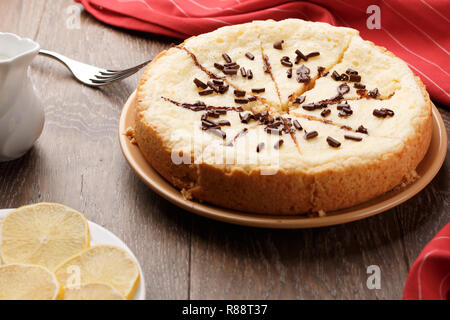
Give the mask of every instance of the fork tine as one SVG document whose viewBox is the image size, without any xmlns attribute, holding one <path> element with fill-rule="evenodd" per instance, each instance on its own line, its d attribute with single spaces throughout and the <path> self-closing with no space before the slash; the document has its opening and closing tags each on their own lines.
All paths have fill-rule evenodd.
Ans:
<svg viewBox="0 0 450 320">
<path fill-rule="evenodd" d="M 113 75 L 118 73 L 122 73 L 130 71 L 137 68 L 140 69 L 146 65 L 153 60 L 149 60 L 141 64 L 128 69 L 120 70 L 109 70 L 109 69 L 105 71 L 100 71 L 100 73 L 102 76 L 106 76 Z"/>
<path fill-rule="evenodd" d="M 127 74 L 130 72 L 136 72 L 142 68 L 139 67 L 134 67 L 136 68 L 125 69 L 127 70 L 118 71 L 114 73 L 109 74 L 101 75 L 96 74 L 95 77 L 98 79 L 103 80 L 110 79 L 115 77 L 119 77 L 122 75 Z"/>
<path fill-rule="evenodd" d="M 93 83 L 99 85 L 109 84 L 110 83 L 130 76 L 137 72 L 139 69 L 135 70 L 132 70 L 126 73 L 122 73 L 118 75 L 103 79 L 88 79 Z"/>
</svg>

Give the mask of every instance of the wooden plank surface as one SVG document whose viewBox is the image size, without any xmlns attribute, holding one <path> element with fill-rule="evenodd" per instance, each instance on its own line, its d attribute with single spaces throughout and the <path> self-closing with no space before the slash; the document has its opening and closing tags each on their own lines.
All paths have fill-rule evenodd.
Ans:
<svg viewBox="0 0 450 320">
<path fill-rule="evenodd" d="M 361 221 L 334 227 L 310 230 L 264 230 L 224 224 L 195 216 L 176 207 L 149 190 L 129 168 L 120 151 L 117 128 L 121 107 L 136 86 L 140 73 L 119 83 L 100 89 L 89 88 L 76 83 L 63 66 L 45 57 L 36 57 L 31 69 L 31 76 L 45 106 L 46 122 L 43 134 L 31 151 L 19 160 L 0 164 L 0 208 L 8 208 L 39 201 L 61 202 L 84 212 L 89 219 L 106 227 L 125 241 L 136 255 L 142 265 L 147 284 L 147 298 L 152 299 L 367 299 L 401 299 L 406 275 L 416 256 L 437 231 L 450 221 L 449 184 L 450 163 L 448 157 L 438 175 L 428 187 L 417 196 L 403 204 L 380 215 Z M 82 10 L 79 29 L 67 27 L 74 3 L 70 0 L 50 1 L 40 0 L 0 1 L 0 32 L 11 32 L 35 39 L 44 48 L 53 50 L 90 64 L 114 68 L 125 68 L 155 56 L 160 51 L 178 40 L 152 35 L 126 31 L 104 25 Z M 381 270 L 381 290 L 369 290 L 366 285 L 367 275 L 366 270 L 369 265 L 378 265 Z M 440 111 L 448 129 L 450 125 L 450 112 L 442 106 Z"/>
</svg>

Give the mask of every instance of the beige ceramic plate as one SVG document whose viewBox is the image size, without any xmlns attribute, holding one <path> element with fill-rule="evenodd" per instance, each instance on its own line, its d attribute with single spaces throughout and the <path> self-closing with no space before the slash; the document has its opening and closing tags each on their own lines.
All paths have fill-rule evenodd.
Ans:
<svg viewBox="0 0 450 320">
<path fill-rule="evenodd" d="M 119 142 L 125 157 L 131 167 L 144 182 L 157 193 L 181 208 L 208 218 L 236 224 L 258 227 L 273 228 L 305 228 L 320 227 L 340 224 L 365 218 L 383 212 L 404 202 L 418 193 L 434 178 L 444 161 L 447 149 L 447 136 L 445 126 L 437 109 L 433 105 L 433 130 L 431 143 L 427 154 L 416 170 L 421 177 L 408 186 L 399 190 L 389 192 L 381 196 L 356 206 L 332 212 L 328 212 L 326 216 L 320 217 L 290 216 L 276 216 L 260 215 L 236 211 L 207 204 L 185 200 L 181 193 L 155 171 L 147 162 L 136 145 L 132 144 L 124 133 L 128 127 L 134 127 L 135 113 L 134 103 L 135 97 L 135 92 L 129 98 L 122 110 L 119 126 Z"/>
</svg>

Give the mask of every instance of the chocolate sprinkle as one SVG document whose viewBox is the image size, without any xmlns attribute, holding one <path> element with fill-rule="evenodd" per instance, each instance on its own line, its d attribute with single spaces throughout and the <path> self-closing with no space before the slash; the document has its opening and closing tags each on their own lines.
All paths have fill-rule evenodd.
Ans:
<svg viewBox="0 0 450 320">
<path fill-rule="evenodd" d="M 283 56 L 280 60 L 281 64 L 288 67 L 292 67 L 293 65 L 288 56 Z"/>
<path fill-rule="evenodd" d="M 224 74 L 231 75 L 236 75 L 238 70 L 237 69 L 229 68 L 224 68 L 223 71 Z"/>
<path fill-rule="evenodd" d="M 244 97 L 246 95 L 246 91 L 235 89 L 234 91 L 234 95 L 236 95 L 238 97 Z"/>
<path fill-rule="evenodd" d="M 255 58 L 253 54 L 249 52 L 246 52 L 245 55 L 248 59 L 253 60 L 255 59 L 253 58 Z"/>
<path fill-rule="evenodd" d="M 358 72 L 352 69 L 348 68 L 345 72 L 346 73 L 349 75 L 358 75 Z"/>
<path fill-rule="evenodd" d="M 334 70 L 331 76 L 333 80 L 338 81 L 347 81 L 349 79 L 348 75 L 344 73 L 342 74 L 340 74 L 335 71 Z"/>
<path fill-rule="evenodd" d="M 362 137 L 355 136 L 349 135 L 344 135 L 344 138 L 349 140 L 358 141 L 362 141 Z"/>
<path fill-rule="evenodd" d="M 207 88 L 207 84 L 206 84 L 200 80 L 196 78 L 193 81 L 197 87 L 204 89 L 206 89 Z"/>
<path fill-rule="evenodd" d="M 248 130 L 249 129 L 245 128 L 241 130 L 234 138 L 234 140 L 235 140 L 247 134 Z"/>
<path fill-rule="evenodd" d="M 360 82 L 361 80 L 361 76 L 359 75 L 350 74 L 349 79 L 350 82 Z"/>
<path fill-rule="evenodd" d="M 268 56 L 266 55 L 264 55 L 263 58 L 263 62 L 264 64 L 263 69 L 265 73 L 269 73 L 271 72 L 271 68 L 270 64 L 268 60 Z"/>
<path fill-rule="evenodd" d="M 345 83 L 340 85 L 339 86 L 337 90 L 340 95 L 343 95 L 349 92 L 350 90 L 349 86 Z"/>
<path fill-rule="evenodd" d="M 310 58 L 317 56 L 321 55 L 320 54 L 319 52 L 312 52 L 306 55 L 307 60 Z"/>
<path fill-rule="evenodd" d="M 265 92 L 265 88 L 252 88 L 252 92 L 255 93 L 260 93 Z"/>
<path fill-rule="evenodd" d="M 321 66 L 319 66 L 317 67 L 317 71 L 320 77 L 321 75 L 322 77 L 323 72 L 325 71 L 325 67 Z"/>
<path fill-rule="evenodd" d="M 227 120 L 220 120 L 216 123 L 220 126 L 231 126 L 231 123 Z"/>
<path fill-rule="evenodd" d="M 232 63 L 228 63 L 224 64 L 224 68 L 235 69 L 239 69 L 240 66 L 235 62 L 230 62 Z"/>
<path fill-rule="evenodd" d="M 283 144 L 285 142 L 281 139 L 275 143 L 274 148 L 278 150 Z"/>
<path fill-rule="evenodd" d="M 253 114 L 249 113 L 244 114 L 244 115 L 241 113 L 239 113 L 239 117 L 241 121 L 241 122 L 246 124 L 254 117 Z"/>
<path fill-rule="evenodd" d="M 257 97 L 255 96 L 249 96 L 248 99 L 249 102 L 256 101 L 257 99 Z"/>
<path fill-rule="evenodd" d="M 341 146 L 341 143 L 335 139 L 329 136 L 328 136 L 326 140 L 330 146 L 336 148 Z"/>
<path fill-rule="evenodd" d="M 305 136 L 304 136 L 306 140 L 308 140 L 318 136 L 318 132 L 316 131 L 312 131 L 305 133 Z"/>
<path fill-rule="evenodd" d="M 292 68 L 289 68 L 286 73 L 287 73 L 287 78 L 292 78 Z"/>
<path fill-rule="evenodd" d="M 378 88 L 376 88 L 374 89 L 370 91 L 369 90 L 368 96 L 375 99 L 379 96 L 379 93 Z"/>
<path fill-rule="evenodd" d="M 263 149 L 265 145 L 264 142 L 262 142 L 258 144 L 256 150 L 257 154 L 258 153 Z"/>
<path fill-rule="evenodd" d="M 284 40 L 280 40 L 280 41 L 274 43 L 273 46 L 275 49 L 282 50 L 282 46 L 284 42 Z"/>
<path fill-rule="evenodd" d="M 247 77 L 247 75 L 246 71 L 244 67 L 241 67 L 240 70 L 242 77 Z"/>
<path fill-rule="evenodd" d="M 299 50 L 297 49 L 295 52 L 297 56 L 295 60 L 295 64 L 297 64 L 303 59 L 305 61 L 307 61 L 307 57 Z"/>
<path fill-rule="evenodd" d="M 222 138 L 222 139 L 226 139 L 226 133 L 219 128 L 212 128 L 208 129 L 208 132 L 211 132 L 216 135 Z"/>
<path fill-rule="evenodd" d="M 295 104 L 302 104 L 305 100 L 306 96 L 300 96 L 296 98 L 293 102 Z"/>
<path fill-rule="evenodd" d="M 200 91 L 197 93 L 201 96 L 203 96 L 208 95 L 213 93 L 215 91 L 212 89 L 206 89 L 201 91 Z"/>
<path fill-rule="evenodd" d="M 356 131 L 360 133 L 367 134 L 368 134 L 368 131 L 364 126 L 360 125 L 357 129 Z"/>
<path fill-rule="evenodd" d="M 243 104 L 247 104 L 249 101 L 248 99 L 242 98 L 236 98 L 234 99 L 235 103 Z"/>
<path fill-rule="evenodd" d="M 294 127 L 299 131 L 303 130 L 303 129 L 301 125 L 298 121 L 299 120 L 294 120 L 293 123 Z"/>
<path fill-rule="evenodd" d="M 251 70 L 249 70 L 251 69 L 247 70 L 247 77 L 248 79 L 252 79 L 253 78 L 253 74 Z"/>
<path fill-rule="evenodd" d="M 223 65 L 218 63 L 214 63 L 214 67 L 220 70 L 223 70 L 224 68 L 224 66 Z"/>
<path fill-rule="evenodd" d="M 388 116 L 392 117 L 393 115 L 394 117 L 394 112 L 392 110 L 384 108 L 380 108 L 382 109 L 374 109 L 373 111 L 373 115 L 380 118 L 386 118 Z"/>
<path fill-rule="evenodd" d="M 227 63 L 231 63 L 232 61 L 232 60 L 229 56 L 228 54 L 224 53 L 223 52 L 222 56 Z"/>
<path fill-rule="evenodd" d="M 331 110 L 329 109 L 325 109 L 321 112 L 321 116 L 323 117 L 327 117 L 331 112 Z"/>
<path fill-rule="evenodd" d="M 355 83 L 354 86 L 354 88 L 359 89 L 365 89 L 366 87 L 366 86 L 360 83 Z"/>
</svg>

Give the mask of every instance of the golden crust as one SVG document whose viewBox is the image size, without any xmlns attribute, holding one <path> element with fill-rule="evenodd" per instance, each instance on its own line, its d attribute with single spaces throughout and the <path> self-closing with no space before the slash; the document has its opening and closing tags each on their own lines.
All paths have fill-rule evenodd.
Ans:
<svg viewBox="0 0 450 320">
<path fill-rule="evenodd" d="M 136 139 L 140 149 L 153 168 L 176 187 L 180 189 L 185 197 L 207 202 L 232 209 L 264 214 L 287 215 L 321 211 L 329 211 L 349 207 L 363 202 L 389 191 L 399 184 L 414 171 L 426 153 L 431 140 L 432 124 L 431 110 L 432 106 L 429 96 L 421 80 L 416 77 L 427 105 L 427 114 L 414 120 L 415 134 L 405 141 L 401 150 L 395 153 L 384 154 L 382 158 L 374 160 L 356 161 L 351 164 L 330 167 L 314 173 L 307 173 L 299 170 L 290 172 L 280 170 L 274 175 L 261 175 L 257 168 L 249 173 L 237 168 L 227 172 L 219 167 L 206 164 L 188 164 L 175 165 L 171 158 L 171 150 L 167 148 L 156 130 L 145 119 L 142 113 L 147 107 L 140 104 L 141 90 L 148 77 L 151 66 L 167 52 L 163 50 L 147 68 L 140 81 L 137 93 Z M 384 48 L 380 47 L 387 54 L 396 56 Z"/>
</svg>

